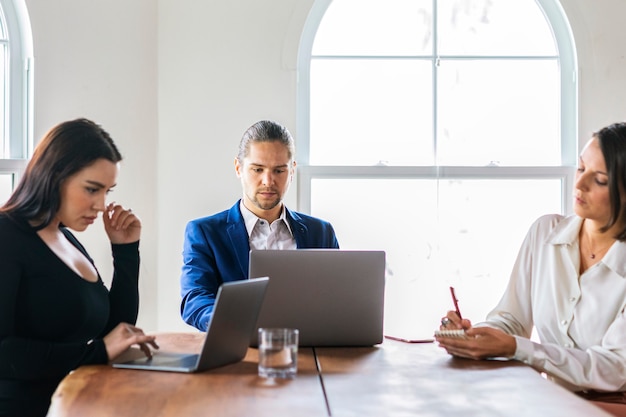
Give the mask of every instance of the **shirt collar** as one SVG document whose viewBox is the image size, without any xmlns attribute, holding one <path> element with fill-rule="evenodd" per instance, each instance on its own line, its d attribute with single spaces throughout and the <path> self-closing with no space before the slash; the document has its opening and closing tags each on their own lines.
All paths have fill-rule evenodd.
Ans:
<svg viewBox="0 0 626 417">
<path fill-rule="evenodd" d="M 571 245 L 577 242 L 579 233 L 583 219 L 576 215 L 572 215 L 564 218 L 560 221 L 548 236 L 547 243 L 555 245 L 565 244 L 567 245 Z"/>
<path fill-rule="evenodd" d="M 245 207 L 242 199 L 240 202 L 240 211 L 244 220 L 244 221 L 249 238 L 250 237 L 257 223 L 261 219 Z M 286 209 L 283 203 L 280 217 L 276 220 L 282 220 L 293 238 L 293 233 L 290 225 L 287 220 Z"/>
<path fill-rule="evenodd" d="M 559 222 L 547 238 L 547 243 L 554 245 L 569 245 L 578 244 L 579 231 L 582 226 L 583 219 L 575 215 L 571 215 Z M 626 242 L 617 241 L 609 250 L 605 255 L 600 262 L 610 269 L 621 276 L 626 278 L 626 264 L 623 260 L 626 256 Z"/>
</svg>

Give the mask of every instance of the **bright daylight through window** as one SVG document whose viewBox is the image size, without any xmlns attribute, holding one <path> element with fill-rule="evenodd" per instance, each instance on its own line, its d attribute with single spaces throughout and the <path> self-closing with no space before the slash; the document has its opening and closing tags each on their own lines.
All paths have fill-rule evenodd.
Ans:
<svg viewBox="0 0 626 417">
<path fill-rule="evenodd" d="M 0 159 L 10 158 L 10 142 L 6 133 L 6 128 L 7 94 L 6 95 L 8 76 L 6 70 L 7 66 L 8 44 L 6 29 L 5 18 L 0 8 Z M 0 204 L 8 198 L 12 190 L 13 177 L 12 173 L 5 173 L 0 170 Z"/>
<path fill-rule="evenodd" d="M 383 249 L 387 255 L 386 331 L 405 334 L 431 332 L 450 305 L 448 286 L 455 285 L 466 316 L 475 321 L 482 320 L 504 289 L 518 249 L 531 222 L 543 213 L 568 212 L 576 154 L 574 55 L 567 24 L 555 0 L 332 0 L 319 1 L 309 20 L 309 39 L 305 32 L 300 51 L 298 152 L 300 208 L 333 223 L 342 249 Z"/>
<path fill-rule="evenodd" d="M 32 36 L 25 2 L 18 0 L 0 0 L 0 205 L 8 199 L 24 168 L 32 146 L 31 134 L 32 130 L 32 66 Z"/>
</svg>

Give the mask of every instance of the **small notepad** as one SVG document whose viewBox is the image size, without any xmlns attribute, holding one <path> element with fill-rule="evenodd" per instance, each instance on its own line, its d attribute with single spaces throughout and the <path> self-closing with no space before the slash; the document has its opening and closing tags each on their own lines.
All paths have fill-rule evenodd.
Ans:
<svg viewBox="0 0 626 417">
<path fill-rule="evenodd" d="M 469 337 L 467 335 L 464 329 L 457 329 L 455 330 L 436 330 L 435 333 L 435 337 L 444 337 L 457 338 L 461 338 L 465 339 Z"/>
</svg>

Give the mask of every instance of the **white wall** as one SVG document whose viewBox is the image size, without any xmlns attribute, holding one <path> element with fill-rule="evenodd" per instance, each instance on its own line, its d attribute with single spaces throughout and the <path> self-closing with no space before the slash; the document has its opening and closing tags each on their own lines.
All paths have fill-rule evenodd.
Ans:
<svg viewBox="0 0 626 417">
<path fill-rule="evenodd" d="M 177 0 L 26 0 L 34 34 L 35 74 L 35 138 L 41 137 L 49 127 L 60 121 L 80 116 L 90 117 L 102 124 L 115 138 L 125 158 L 115 198 L 140 214 L 144 223 L 142 242 L 142 307 L 139 324 L 149 330 L 190 330 L 179 317 L 179 277 L 184 226 L 188 220 L 229 208 L 241 194 L 240 187 L 234 174 L 233 161 L 240 136 L 250 124 L 263 118 L 276 119 L 296 133 L 296 62 L 299 34 L 313 0 L 241 0 L 219 1 Z M 626 12 L 624 0 L 562 0 L 563 7 L 570 20 L 576 41 L 580 74 L 579 106 L 581 143 L 594 131 L 610 122 L 626 120 L 626 52 L 621 40 L 626 38 L 626 28 L 621 21 Z M 80 236 L 106 277 L 110 274 L 108 245 L 99 227 Z M 295 208 L 296 192 L 293 187 L 286 202 Z"/>
<path fill-rule="evenodd" d="M 26 0 L 33 33 L 34 67 L 34 135 L 36 142 L 51 127 L 59 122 L 79 117 L 87 117 L 101 124 L 113 137 L 124 158 L 117 187 L 110 198 L 132 208 L 142 218 L 144 225 L 141 244 L 142 259 L 140 288 L 142 300 L 140 320 L 148 329 L 157 327 L 156 317 L 157 271 L 156 259 L 158 228 L 157 223 L 157 169 L 156 164 L 158 148 L 157 67 L 157 4 L 152 0 L 58 0 L 52 1 Z M 111 277 L 111 263 L 110 248 L 100 222 L 78 236 L 88 249 L 105 280 Z"/>
<path fill-rule="evenodd" d="M 621 40 L 626 38 L 626 27 L 623 23 L 623 17 L 626 12 L 626 2 L 622 0 L 591 1 L 585 0 L 560 0 L 572 27 L 577 49 L 579 70 L 579 131 L 582 147 L 592 132 L 613 122 L 626 121 L 626 102 L 623 97 L 626 92 L 626 47 Z"/>
<path fill-rule="evenodd" d="M 159 6 L 159 97 L 158 220 L 159 224 L 158 279 L 159 327 L 168 329 L 177 328 L 182 322 L 179 313 L 179 280 L 184 227 L 188 220 L 226 209 L 241 196 L 241 187 L 234 173 L 234 160 L 241 135 L 247 127 L 258 120 L 267 118 L 281 121 L 295 134 L 295 95 L 296 77 L 295 66 L 297 46 L 287 38 L 293 19 L 302 27 L 311 1 L 294 0 L 200 2 L 193 0 L 160 0 Z M 291 202 L 296 196 L 294 189 L 288 194 Z M 285 43 L 292 47 L 290 51 L 284 52 Z M 290 61 L 283 62 L 286 54 Z"/>
</svg>

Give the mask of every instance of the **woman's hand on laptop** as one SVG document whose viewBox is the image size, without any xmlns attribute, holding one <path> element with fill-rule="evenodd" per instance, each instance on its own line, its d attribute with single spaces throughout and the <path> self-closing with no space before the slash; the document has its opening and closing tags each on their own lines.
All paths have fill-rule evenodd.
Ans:
<svg viewBox="0 0 626 417">
<path fill-rule="evenodd" d="M 140 350 L 150 359 L 152 356 L 152 349 L 160 348 L 156 342 L 156 336 L 152 335 L 145 335 L 142 329 L 127 323 L 120 323 L 109 333 L 103 338 L 109 361 L 114 361 L 119 356 L 126 351 L 133 345 L 138 345 Z"/>
</svg>

